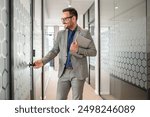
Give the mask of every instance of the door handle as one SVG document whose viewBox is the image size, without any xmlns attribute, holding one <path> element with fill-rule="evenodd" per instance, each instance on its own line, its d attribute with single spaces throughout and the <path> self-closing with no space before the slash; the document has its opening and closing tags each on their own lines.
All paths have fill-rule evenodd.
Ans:
<svg viewBox="0 0 150 117">
<path fill-rule="evenodd" d="M 31 67 L 35 66 L 35 63 L 29 63 L 29 67 L 30 67 L 33 66 Z"/>
</svg>

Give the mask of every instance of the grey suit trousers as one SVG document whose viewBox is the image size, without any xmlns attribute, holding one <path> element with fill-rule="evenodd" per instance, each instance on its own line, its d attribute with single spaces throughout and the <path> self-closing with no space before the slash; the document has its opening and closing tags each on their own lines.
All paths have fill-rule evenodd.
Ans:
<svg viewBox="0 0 150 117">
<path fill-rule="evenodd" d="M 57 88 L 57 94 L 56 99 L 59 100 L 66 100 L 68 96 L 68 94 L 71 88 L 72 88 L 72 99 L 75 100 L 82 100 L 83 96 L 83 91 L 85 80 L 81 80 L 75 77 L 73 73 L 73 70 L 71 69 L 65 69 L 63 75 L 58 79 Z"/>
</svg>

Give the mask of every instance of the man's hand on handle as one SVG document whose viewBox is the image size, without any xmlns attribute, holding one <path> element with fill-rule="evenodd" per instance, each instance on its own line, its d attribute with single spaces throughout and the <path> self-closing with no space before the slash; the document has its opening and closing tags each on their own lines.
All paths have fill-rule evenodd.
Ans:
<svg viewBox="0 0 150 117">
<path fill-rule="evenodd" d="M 34 63 L 34 68 L 37 68 L 35 69 L 42 67 L 43 65 L 43 64 L 42 60 L 36 60 Z"/>
</svg>

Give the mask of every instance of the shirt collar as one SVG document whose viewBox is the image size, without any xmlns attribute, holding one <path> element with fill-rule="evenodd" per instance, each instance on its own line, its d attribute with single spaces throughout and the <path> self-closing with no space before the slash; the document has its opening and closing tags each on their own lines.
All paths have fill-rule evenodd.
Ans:
<svg viewBox="0 0 150 117">
<path fill-rule="evenodd" d="M 72 30 L 68 29 L 69 32 L 75 32 L 77 30 L 78 26 L 78 24 L 74 30 Z"/>
</svg>

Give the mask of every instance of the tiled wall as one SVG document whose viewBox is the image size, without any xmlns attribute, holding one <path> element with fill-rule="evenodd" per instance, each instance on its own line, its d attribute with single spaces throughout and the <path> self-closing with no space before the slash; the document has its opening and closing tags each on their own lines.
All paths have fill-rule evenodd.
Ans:
<svg viewBox="0 0 150 117">
<path fill-rule="evenodd" d="M 8 0 L 0 0 L 0 99 L 9 99 L 9 78 L 8 74 L 9 70 L 8 61 L 9 57 L 8 52 L 8 47 L 9 31 L 8 16 L 8 10 L 9 12 L 8 5 Z"/>
</svg>

